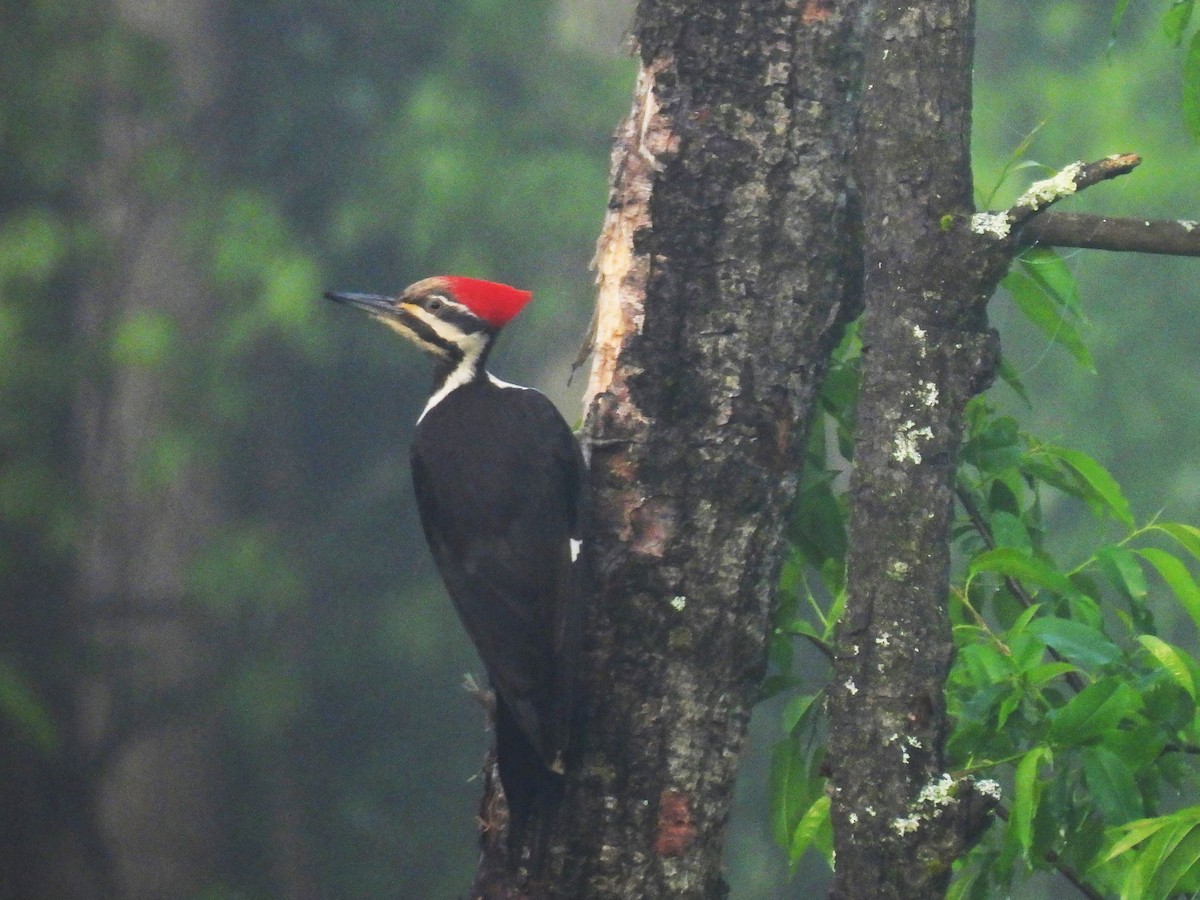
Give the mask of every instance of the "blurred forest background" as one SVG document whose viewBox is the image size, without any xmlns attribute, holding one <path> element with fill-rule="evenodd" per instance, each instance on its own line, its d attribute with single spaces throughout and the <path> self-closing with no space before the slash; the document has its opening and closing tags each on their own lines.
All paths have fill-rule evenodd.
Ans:
<svg viewBox="0 0 1200 900">
<path fill-rule="evenodd" d="M 475 861 L 476 774 L 487 742 L 482 715 L 458 684 L 478 664 L 447 603 L 418 530 L 407 470 L 408 435 L 425 398 L 429 365 L 388 333 L 319 300 L 323 288 L 390 292 L 426 275 L 455 271 L 533 288 L 536 300 L 503 341 L 492 367 L 506 379 L 539 385 L 577 422 L 582 379 L 566 384 L 592 308 L 589 260 L 606 201 L 609 136 L 628 107 L 636 67 L 622 43 L 633 4 L 596 0 L 414 2 L 275 0 L 239 5 L 211 0 L 28 0 L 0 12 L 0 897 L 439 898 L 462 894 Z M 1178 58 L 1158 29 L 1162 3 L 1134 2 L 1110 47 L 1111 4 L 1092 0 L 981 0 L 977 67 L 976 177 L 985 196 L 1012 151 L 1042 122 L 1028 156 L 1051 167 L 1121 151 L 1145 156 L 1137 173 L 1069 201 L 1072 211 L 1200 219 L 1200 154 L 1180 125 Z M 998 387 L 994 393 L 1047 439 L 1083 449 L 1114 470 L 1142 519 L 1165 507 L 1173 519 L 1200 522 L 1200 270 L 1192 260 L 1081 252 L 1069 254 L 1090 320 L 1097 375 L 1086 375 L 997 298 L 993 315 L 1036 409 Z M 763 753 L 747 758 L 727 859 L 735 899 L 818 896 L 819 868 L 790 880 L 768 831 Z M 1092 524 L 1064 511 L 1057 540 L 1064 553 Z M 1041 170 L 1025 170 L 996 194 L 991 208 L 1005 208 Z M 754 724 L 760 747 L 777 735 L 775 712 L 766 708 Z"/>
</svg>

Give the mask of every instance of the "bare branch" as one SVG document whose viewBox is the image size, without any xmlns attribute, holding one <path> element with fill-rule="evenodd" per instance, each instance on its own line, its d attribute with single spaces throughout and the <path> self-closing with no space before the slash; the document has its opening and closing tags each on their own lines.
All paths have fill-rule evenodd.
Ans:
<svg viewBox="0 0 1200 900">
<path fill-rule="evenodd" d="M 1150 220 L 1135 218 L 1117 218 L 1082 214 L 1051 213 L 1034 219 L 1027 224 L 1020 235 L 1020 243 L 1119 251 L 1127 251 L 1178 256 L 1200 256 L 1200 223 L 1189 220 Z"/>
<path fill-rule="evenodd" d="M 1036 182 L 1025 192 L 1007 212 L 1011 226 L 1016 227 L 1024 224 L 1062 199 L 1101 182 L 1129 173 L 1140 164 L 1141 158 L 1135 154 L 1116 154 L 1091 163 L 1076 162 L 1064 168 L 1051 178 Z"/>
<path fill-rule="evenodd" d="M 994 236 L 1014 248 L 1039 245 L 1140 252 L 1180 256 L 1200 256 L 1200 223 L 1192 220 L 1150 220 L 1138 218 L 1116 218 L 1082 214 L 1044 213 L 1057 202 L 1090 186 L 1129 173 L 1142 161 L 1136 154 L 1116 154 L 1091 163 L 1074 162 L 1050 178 L 1035 182 L 1006 212 L 978 212 L 971 218 L 971 230 L 978 234 Z"/>
<path fill-rule="evenodd" d="M 1054 204 L 1093 185 L 1128 173 L 1141 163 L 1141 158 L 1134 154 L 1115 154 L 1103 159 L 1089 163 L 1078 161 L 1067 166 L 1052 177 L 1033 183 L 1008 210 L 996 213 L 988 212 L 976 213 L 971 220 L 971 230 L 978 234 L 990 235 L 1005 241 Z"/>
</svg>

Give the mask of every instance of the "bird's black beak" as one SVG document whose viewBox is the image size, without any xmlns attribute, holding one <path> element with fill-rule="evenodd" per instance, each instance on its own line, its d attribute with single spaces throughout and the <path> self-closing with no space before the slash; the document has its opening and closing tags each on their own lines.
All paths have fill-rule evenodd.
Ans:
<svg viewBox="0 0 1200 900">
<path fill-rule="evenodd" d="M 357 293 L 344 293 L 328 291 L 323 294 L 326 299 L 345 304 L 365 311 L 375 315 L 396 315 L 396 302 L 391 298 L 380 295 Z"/>
</svg>

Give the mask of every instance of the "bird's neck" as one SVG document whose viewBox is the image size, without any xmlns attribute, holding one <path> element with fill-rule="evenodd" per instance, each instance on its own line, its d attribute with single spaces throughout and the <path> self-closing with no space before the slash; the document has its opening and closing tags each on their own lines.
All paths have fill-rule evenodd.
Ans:
<svg viewBox="0 0 1200 900">
<path fill-rule="evenodd" d="M 460 352 L 450 357 L 439 357 L 435 366 L 433 387 L 430 398 L 418 419 L 418 424 L 426 414 L 456 389 L 470 383 L 486 379 L 487 375 L 485 364 L 493 343 L 493 335 L 477 333 L 457 345 Z"/>
</svg>

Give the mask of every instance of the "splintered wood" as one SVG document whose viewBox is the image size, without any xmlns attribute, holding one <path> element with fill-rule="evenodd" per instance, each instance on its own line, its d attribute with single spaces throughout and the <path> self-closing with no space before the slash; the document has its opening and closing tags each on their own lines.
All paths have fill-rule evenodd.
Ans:
<svg viewBox="0 0 1200 900">
<path fill-rule="evenodd" d="M 612 390 L 624 395 L 624 379 L 617 377 L 618 359 L 627 337 L 640 333 L 644 319 L 644 300 L 650 260 L 634 253 L 634 235 L 641 229 L 651 227 L 650 202 L 654 173 L 662 169 L 665 158 L 678 151 L 678 139 L 671 131 L 666 117 L 661 114 L 655 92 L 655 77 L 672 62 L 668 57 L 640 67 L 632 110 L 616 136 L 612 157 L 612 187 L 607 212 L 591 267 L 597 272 L 598 295 L 593 338 L 593 363 L 585 398 L 585 408 L 600 394 Z"/>
</svg>

